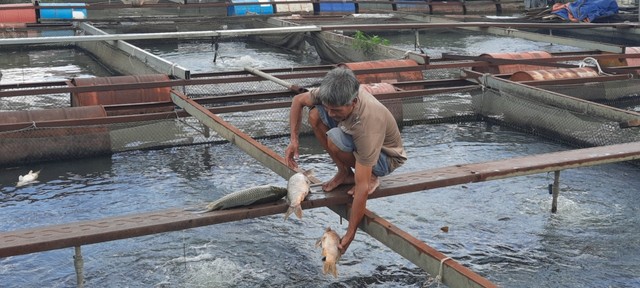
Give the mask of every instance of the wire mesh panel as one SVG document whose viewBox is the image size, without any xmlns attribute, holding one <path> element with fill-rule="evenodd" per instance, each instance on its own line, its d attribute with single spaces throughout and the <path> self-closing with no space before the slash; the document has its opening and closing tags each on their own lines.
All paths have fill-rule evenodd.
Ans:
<svg viewBox="0 0 640 288">
<path fill-rule="evenodd" d="M 460 67 L 455 68 L 448 68 L 428 69 L 423 71 L 424 79 L 428 79 L 432 80 L 439 79 L 454 79 L 459 78 L 460 74 Z M 459 63 L 461 62 L 445 61 L 438 61 L 437 64 L 450 64 Z M 471 68 L 471 66 L 465 68 Z"/>
<path fill-rule="evenodd" d="M 17 111 L 43 109 L 70 107 L 70 99 L 68 93 L 54 93 L 52 94 L 33 95 L 21 96 L 17 96 L 0 98 L 0 111 Z M 26 87 L 14 88 L 6 88 L 0 89 L 4 92 L 23 90 L 49 88 L 55 88 L 55 86 L 46 87 L 40 86 L 38 87 L 30 88 Z"/>
<path fill-rule="evenodd" d="M 431 89 L 419 90 L 407 90 L 411 96 L 382 97 L 381 102 L 387 106 L 401 126 L 431 123 L 455 123 L 485 120 L 578 146 L 595 146 L 638 141 L 640 137 L 639 128 L 621 128 L 620 123 L 584 113 L 578 113 L 534 101 L 521 96 L 475 86 L 459 88 L 453 92 L 433 93 Z M 51 123 L 39 128 L 35 119 L 31 127 L 27 127 L 32 120 L 15 121 L 19 128 L 7 129 L 0 133 L 0 149 L 3 153 L 2 165 L 75 158 L 133 150 L 148 149 L 221 142 L 225 140 L 204 124 L 175 106 L 174 111 L 159 113 L 155 120 L 113 121 L 118 123 L 95 125 L 67 124 L 57 127 Z M 253 138 L 287 137 L 289 133 L 289 102 L 293 93 L 281 84 L 257 78 L 241 71 L 211 76 L 213 84 L 194 85 L 173 88 L 180 91 L 186 91 L 188 97 L 214 112 L 223 120 L 236 127 Z M 550 90 L 556 90 L 591 100 L 609 101 L 630 110 L 637 110 L 639 80 L 632 80 L 574 85 L 569 87 L 557 85 L 544 87 Z M 38 96 L 15 96 L 1 102 L 5 110 L 28 113 L 36 114 L 45 111 L 79 109 L 70 106 L 68 94 Z M 295 78 L 286 83 L 300 87 L 310 88 L 319 86 L 322 76 Z M 450 77 L 456 69 L 423 70 L 429 79 Z M 305 108 L 300 133 L 311 134 Z M 287 79 L 293 71 L 268 73 L 273 76 Z M 71 117 L 73 121 L 87 117 L 100 118 L 95 116 Z M 48 109 L 50 105 L 64 108 Z M 53 97 L 44 101 L 40 97 Z"/>
<path fill-rule="evenodd" d="M 135 122 L 112 124 L 107 126 L 110 132 L 111 142 L 111 148 L 113 152 L 119 152 L 133 150 L 157 148 L 188 145 L 209 143 L 216 141 L 221 141 L 222 137 L 219 137 L 203 124 L 192 117 L 139 122 Z"/>
<path fill-rule="evenodd" d="M 81 126 L 46 128 L 39 128 L 34 126 L 14 131 L 0 132 L 0 164 L 5 165 L 17 165 L 35 162 L 74 158 L 82 158 L 108 154 L 112 152 L 109 131 L 106 126 L 98 125 L 96 126 Z"/>
<path fill-rule="evenodd" d="M 546 137 L 567 143 L 573 146 L 598 146 L 640 141 L 640 128 L 636 127 L 630 128 L 620 128 L 620 123 L 591 115 L 587 113 L 578 113 L 527 99 L 516 95 L 490 89 L 485 90 L 473 96 L 474 109 L 490 120 L 498 121 L 503 125 L 522 130 L 537 135 Z"/>
<path fill-rule="evenodd" d="M 437 94 L 426 94 L 423 96 L 411 97 L 402 99 L 403 111 L 403 125 L 411 125 L 427 123 L 435 123 L 473 121 L 477 119 L 476 113 L 473 109 L 472 96 L 474 92 L 477 93 L 481 88 L 475 87 L 456 92 L 452 92 Z"/>
<path fill-rule="evenodd" d="M 540 88 L 551 91 L 575 97 L 586 100 L 595 101 L 610 101 L 623 100 L 626 98 L 634 98 L 640 96 L 640 80 L 636 79 L 629 79 L 627 80 L 617 81 L 595 82 L 580 84 L 550 85 L 539 86 Z"/>
</svg>

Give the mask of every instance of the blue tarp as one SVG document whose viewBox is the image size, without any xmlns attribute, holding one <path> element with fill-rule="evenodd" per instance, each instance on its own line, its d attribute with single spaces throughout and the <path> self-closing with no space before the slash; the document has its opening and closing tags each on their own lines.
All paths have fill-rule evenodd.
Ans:
<svg viewBox="0 0 640 288">
<path fill-rule="evenodd" d="M 566 20 L 569 20 L 573 22 L 592 22 L 598 18 L 610 16 L 618 13 L 618 6 L 616 0 L 578 0 L 574 2 L 566 4 L 560 4 L 556 9 L 556 3 L 552 12 Z"/>
</svg>

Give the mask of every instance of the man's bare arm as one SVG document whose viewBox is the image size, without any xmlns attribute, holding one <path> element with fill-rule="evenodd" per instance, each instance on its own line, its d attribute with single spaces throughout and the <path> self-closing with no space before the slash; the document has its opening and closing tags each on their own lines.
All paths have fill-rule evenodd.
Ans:
<svg viewBox="0 0 640 288">
<path fill-rule="evenodd" d="M 291 106 L 289 119 L 290 131 L 290 143 L 287 148 L 285 152 L 285 160 L 288 166 L 293 168 L 297 168 L 297 164 L 295 161 L 299 154 L 299 145 L 298 138 L 299 130 L 301 125 L 302 117 L 302 111 L 305 106 L 309 107 L 313 105 L 311 97 L 310 92 L 304 92 L 293 97 Z"/>
<path fill-rule="evenodd" d="M 368 198 L 369 186 L 373 167 L 361 165 L 356 161 L 355 174 L 354 198 L 352 204 L 347 231 L 341 241 L 341 252 L 344 253 L 355 237 L 358 226 L 361 220 L 363 219 L 366 207 L 366 203 Z"/>
</svg>

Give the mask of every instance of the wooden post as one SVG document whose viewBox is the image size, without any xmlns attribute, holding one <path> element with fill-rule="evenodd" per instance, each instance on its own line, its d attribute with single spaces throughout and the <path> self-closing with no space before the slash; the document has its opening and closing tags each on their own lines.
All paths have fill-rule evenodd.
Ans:
<svg viewBox="0 0 640 288">
<path fill-rule="evenodd" d="M 81 253 L 81 247 L 79 246 L 75 246 L 74 264 L 76 272 L 77 283 L 77 287 L 79 288 L 83 288 L 84 281 L 83 274 L 83 259 Z"/>
<path fill-rule="evenodd" d="M 554 171 L 554 181 L 552 191 L 552 207 L 551 211 L 552 213 L 556 213 L 557 211 L 557 200 L 559 192 L 559 183 L 560 171 L 558 170 L 556 171 Z"/>
</svg>

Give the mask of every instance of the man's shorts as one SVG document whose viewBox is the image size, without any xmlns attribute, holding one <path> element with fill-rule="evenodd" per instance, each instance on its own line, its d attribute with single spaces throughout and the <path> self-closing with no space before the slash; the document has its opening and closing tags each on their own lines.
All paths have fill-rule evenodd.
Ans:
<svg viewBox="0 0 640 288">
<path fill-rule="evenodd" d="M 331 141 L 343 152 L 355 152 L 355 147 L 352 136 L 343 132 L 337 125 L 336 121 L 330 117 L 322 105 L 316 105 L 314 109 L 317 109 L 322 122 L 330 128 L 326 134 Z M 390 174 L 389 160 L 387 155 L 382 151 L 381 151 L 377 162 L 372 171 L 375 176 L 384 176 Z"/>
</svg>

